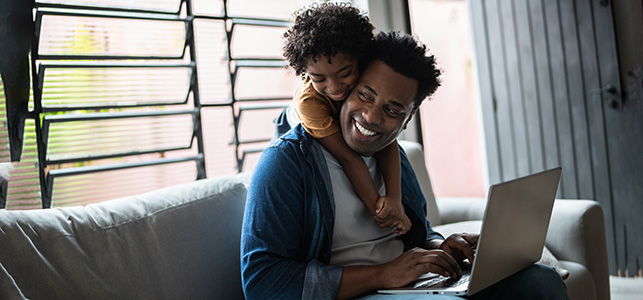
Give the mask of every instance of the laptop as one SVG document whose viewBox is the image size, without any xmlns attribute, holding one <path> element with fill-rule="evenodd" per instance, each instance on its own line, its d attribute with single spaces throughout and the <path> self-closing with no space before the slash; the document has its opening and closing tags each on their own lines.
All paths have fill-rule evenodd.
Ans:
<svg viewBox="0 0 643 300">
<path fill-rule="evenodd" d="M 458 280 L 432 273 L 424 274 L 407 286 L 391 289 L 380 289 L 377 293 L 388 294 L 425 294 L 472 295 L 533 264 L 541 258 L 559 180 L 562 169 L 559 167 L 509 181 L 493 185 L 489 189 L 488 198 L 478 243 L 474 248 L 475 256 L 473 263 L 464 262 L 463 269 L 463 275 Z"/>
</svg>

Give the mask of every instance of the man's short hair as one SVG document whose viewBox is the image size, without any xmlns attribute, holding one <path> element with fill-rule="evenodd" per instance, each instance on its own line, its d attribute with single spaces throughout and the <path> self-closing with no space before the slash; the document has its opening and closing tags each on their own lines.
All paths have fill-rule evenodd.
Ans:
<svg viewBox="0 0 643 300">
<path fill-rule="evenodd" d="M 426 97 L 434 93 L 436 89 L 440 86 L 440 76 L 442 72 L 436 65 L 435 55 L 427 54 L 427 47 L 422 43 L 412 36 L 395 32 L 379 32 L 375 38 L 375 52 L 373 58 L 381 60 L 395 71 L 418 82 L 418 88 L 415 97 L 415 109 L 419 106 Z"/>
</svg>

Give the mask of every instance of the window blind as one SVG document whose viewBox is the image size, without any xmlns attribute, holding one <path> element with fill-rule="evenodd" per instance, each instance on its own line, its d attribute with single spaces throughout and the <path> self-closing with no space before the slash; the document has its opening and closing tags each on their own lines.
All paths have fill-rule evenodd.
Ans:
<svg viewBox="0 0 643 300">
<path fill-rule="evenodd" d="M 130 195 L 198 179 L 252 170 L 260 154 L 274 134 L 273 121 L 289 102 L 300 80 L 286 69 L 281 52 L 282 36 L 292 12 L 311 1 L 291 0 L 272 2 L 257 0 L 216 1 L 188 0 L 121 1 L 103 0 L 79 0 L 75 1 L 36 1 L 34 11 L 36 30 L 31 56 L 32 88 L 33 95 L 29 108 L 34 117 L 26 122 L 24 151 L 20 162 L 13 162 L 6 195 L 0 203 L 8 209 L 26 209 L 87 204 Z M 6 137 L 0 134 L 0 143 L 7 145 Z M 0 151 L 0 161 L 8 161 L 4 153 Z"/>
</svg>

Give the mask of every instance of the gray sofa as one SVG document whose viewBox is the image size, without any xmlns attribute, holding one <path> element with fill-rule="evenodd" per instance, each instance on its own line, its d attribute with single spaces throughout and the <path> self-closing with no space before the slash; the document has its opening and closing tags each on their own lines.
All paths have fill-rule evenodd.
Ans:
<svg viewBox="0 0 643 300">
<path fill-rule="evenodd" d="M 249 174 L 204 179 L 139 195 L 81 207 L 59 208 L 29 211 L 0 211 L 0 299 L 243 299 L 240 280 L 239 259 L 239 246 L 241 225 Z M 562 266 L 571 272 L 567 282 L 571 299 L 609 299 L 607 260 L 602 213 L 596 202 L 580 200 L 557 200 L 547 243 L 548 248 L 560 259 Z M 433 224 L 444 233 L 479 229 L 484 203 L 484 199 L 434 199 L 421 148 L 415 143 L 403 142 L 404 146 L 421 181 L 428 200 L 429 216 Z"/>
</svg>

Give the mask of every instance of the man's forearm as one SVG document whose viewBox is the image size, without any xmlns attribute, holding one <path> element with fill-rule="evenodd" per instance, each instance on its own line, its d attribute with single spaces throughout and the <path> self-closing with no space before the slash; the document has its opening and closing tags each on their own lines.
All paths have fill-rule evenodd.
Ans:
<svg viewBox="0 0 643 300">
<path fill-rule="evenodd" d="M 342 278 L 341 280 L 340 287 L 336 296 L 336 299 L 348 299 L 357 297 L 382 287 L 383 286 L 378 266 L 348 266 L 343 268 Z"/>
</svg>

